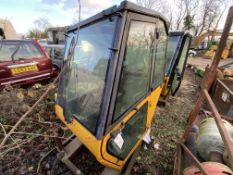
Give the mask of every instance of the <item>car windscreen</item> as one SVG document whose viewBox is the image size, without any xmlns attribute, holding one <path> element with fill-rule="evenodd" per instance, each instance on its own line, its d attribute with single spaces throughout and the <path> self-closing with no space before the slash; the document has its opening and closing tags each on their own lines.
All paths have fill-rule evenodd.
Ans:
<svg viewBox="0 0 233 175">
<path fill-rule="evenodd" d="M 39 49 L 34 43 L 34 42 L 15 41 L 11 41 L 3 40 L 4 41 L 0 41 L 0 61 L 11 61 L 12 59 L 12 54 L 14 60 L 18 60 L 34 58 L 40 58 L 45 56 L 43 54 Z"/>
<path fill-rule="evenodd" d="M 65 55 L 68 55 L 67 61 L 71 59 L 68 63 L 67 69 L 62 77 L 62 83 L 59 84 L 63 89 L 60 95 L 64 104 L 63 109 L 66 117 L 68 115 L 74 117 L 87 128 L 93 133 L 95 129 L 100 110 L 103 97 L 103 92 L 105 87 L 107 71 L 110 60 L 111 54 L 111 50 L 108 48 L 111 48 L 113 43 L 114 33 L 116 25 L 117 17 L 112 17 L 92 24 L 80 29 L 78 41 L 76 46 L 74 49 L 74 54 L 72 58 L 66 53 L 73 49 L 72 48 L 73 43 L 77 36 L 72 33 L 73 38 L 71 42 L 66 42 L 70 44 L 66 48 Z"/>
</svg>

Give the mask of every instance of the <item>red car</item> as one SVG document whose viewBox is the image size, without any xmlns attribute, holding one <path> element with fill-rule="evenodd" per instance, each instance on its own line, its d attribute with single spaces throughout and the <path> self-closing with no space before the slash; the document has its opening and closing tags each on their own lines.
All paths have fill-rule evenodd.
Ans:
<svg viewBox="0 0 233 175">
<path fill-rule="evenodd" d="M 0 40 L 0 89 L 7 85 L 18 86 L 22 85 L 31 84 L 43 80 L 52 78 L 57 75 L 57 70 L 52 66 L 52 62 L 43 48 L 36 40 Z"/>
</svg>

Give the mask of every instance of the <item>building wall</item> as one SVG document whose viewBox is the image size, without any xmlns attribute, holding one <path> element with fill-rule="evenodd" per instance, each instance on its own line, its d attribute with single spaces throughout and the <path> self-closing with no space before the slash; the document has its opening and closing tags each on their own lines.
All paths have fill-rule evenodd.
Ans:
<svg viewBox="0 0 233 175">
<path fill-rule="evenodd" d="M 19 39 L 19 37 L 16 32 L 13 26 L 10 21 L 2 19 L 0 19 L 0 28 L 4 30 L 5 35 L 6 39 Z"/>
</svg>

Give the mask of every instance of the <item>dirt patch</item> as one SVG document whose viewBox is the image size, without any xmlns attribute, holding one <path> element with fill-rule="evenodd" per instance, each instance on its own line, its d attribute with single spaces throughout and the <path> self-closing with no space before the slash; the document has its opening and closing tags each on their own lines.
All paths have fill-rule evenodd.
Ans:
<svg viewBox="0 0 233 175">
<path fill-rule="evenodd" d="M 187 124 L 187 119 L 190 112 L 194 106 L 196 100 L 198 96 L 200 89 L 199 87 L 200 83 L 200 77 L 194 74 L 192 70 L 186 68 L 184 79 L 178 93 L 175 97 L 169 97 L 167 103 L 165 107 L 157 107 L 154 119 L 153 118 L 152 129 L 151 134 L 152 140 L 151 144 L 147 145 L 145 144 L 141 150 L 136 162 L 131 173 L 131 174 L 136 175 L 143 174 L 164 175 L 168 175 L 172 174 L 174 161 L 174 156 L 176 148 L 176 144 L 172 142 L 172 139 L 177 139 L 183 132 Z"/>
<path fill-rule="evenodd" d="M 12 135 L 4 146 L 0 151 L 0 174 L 6 175 L 11 174 L 47 174 L 52 171 L 54 162 L 56 157 L 49 158 L 47 161 L 41 162 L 48 152 L 53 151 L 56 145 L 53 139 L 55 137 L 64 140 L 69 135 L 66 128 L 64 128 L 54 115 L 54 102 L 55 86 L 52 91 L 47 96 L 19 126 Z M 48 85 L 35 84 L 33 87 L 16 89 L 9 87 L 0 92 L 0 104 L 1 108 L 0 113 L 0 143 L 4 137 L 4 132 L 9 132 L 10 130 L 24 113 L 30 108 L 48 87 Z M 58 136 L 56 131 L 59 130 L 64 131 Z"/>
</svg>

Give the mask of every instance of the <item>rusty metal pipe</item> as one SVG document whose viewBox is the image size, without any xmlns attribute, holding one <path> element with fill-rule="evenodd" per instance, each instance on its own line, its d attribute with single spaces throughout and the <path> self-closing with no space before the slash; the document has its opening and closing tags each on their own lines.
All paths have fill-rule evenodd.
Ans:
<svg viewBox="0 0 233 175">
<path fill-rule="evenodd" d="M 189 154 L 190 156 L 194 161 L 196 165 L 200 170 L 203 175 L 208 175 L 208 174 L 201 163 L 200 162 L 192 153 L 182 142 L 177 142 L 185 151 L 185 152 Z"/>
<path fill-rule="evenodd" d="M 217 80 L 225 89 L 226 90 L 233 96 L 233 93 L 231 89 L 225 84 L 224 85 L 224 81 L 223 83 L 220 79 L 217 79 Z"/>
</svg>

